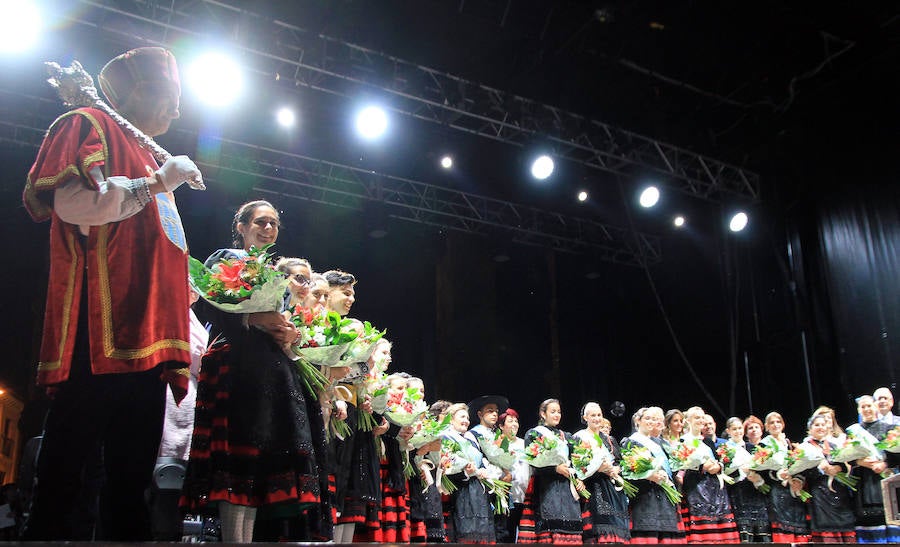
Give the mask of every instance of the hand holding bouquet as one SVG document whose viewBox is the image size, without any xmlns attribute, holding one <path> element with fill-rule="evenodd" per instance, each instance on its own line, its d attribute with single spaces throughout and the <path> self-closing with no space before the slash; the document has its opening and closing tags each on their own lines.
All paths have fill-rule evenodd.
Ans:
<svg viewBox="0 0 900 547">
<path fill-rule="evenodd" d="M 878 449 L 893 453 L 900 453 L 900 426 L 896 426 L 888 431 L 884 440 L 876 442 L 874 446 Z"/>
<path fill-rule="evenodd" d="M 801 443 L 788 451 L 785 458 L 784 469 L 786 473 L 792 477 L 804 471 L 817 467 L 825 458 L 823 452 L 817 447 L 808 443 Z M 812 497 L 810 493 L 800 488 L 795 494 L 801 501 L 806 502 Z"/>
<path fill-rule="evenodd" d="M 451 437 L 446 436 L 441 439 L 441 448 L 440 450 L 437 477 L 438 488 L 442 493 L 447 494 L 454 492 L 457 488 L 449 478 L 449 475 L 457 474 L 463 471 L 470 462 L 469 458 L 464 451 L 463 446 L 460 442 Z"/>
<path fill-rule="evenodd" d="M 698 438 L 680 441 L 672 451 L 670 455 L 670 466 L 673 472 L 681 470 L 699 470 L 712 456 L 708 447 Z"/>
<path fill-rule="evenodd" d="M 750 463 L 752 458 L 749 452 L 742 446 L 733 445 L 728 443 L 724 443 L 716 448 L 716 455 L 718 460 L 722 466 L 722 475 L 728 476 L 737 471 L 739 474 L 737 481 L 743 480 L 745 475 L 742 469 Z"/>
<path fill-rule="evenodd" d="M 558 465 L 568 463 L 568 455 L 564 445 L 561 445 L 560 438 L 550 435 L 545 435 L 538 433 L 535 437 L 524 449 L 524 458 L 526 462 L 533 467 L 554 467 Z"/>
<path fill-rule="evenodd" d="M 592 466 L 594 454 L 592 444 L 584 440 L 576 438 L 576 440 L 571 447 L 571 460 L 569 477 L 578 495 L 585 499 L 589 499 L 591 494 L 582 482 L 582 478 L 579 474 L 579 468 L 583 474 Z"/>
<path fill-rule="evenodd" d="M 623 478 L 635 480 L 649 479 L 649 477 L 663 470 L 662 466 L 657 464 L 656 459 L 648 448 L 635 443 L 629 443 L 622 451 L 621 465 Z M 667 498 L 672 504 L 677 506 L 683 498 L 667 475 L 665 479 L 657 483 L 663 490 Z M 630 491 L 626 488 L 626 494 L 632 498 L 637 494 L 637 489 Z"/>
</svg>

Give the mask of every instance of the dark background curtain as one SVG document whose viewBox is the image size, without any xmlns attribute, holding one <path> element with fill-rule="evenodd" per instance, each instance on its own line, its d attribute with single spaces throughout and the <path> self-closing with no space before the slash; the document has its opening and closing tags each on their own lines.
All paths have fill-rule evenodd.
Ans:
<svg viewBox="0 0 900 547">
<path fill-rule="evenodd" d="M 819 370 L 813 377 L 817 386 L 833 391 L 831 384 L 840 384 L 845 400 L 843 411 L 855 413 L 853 399 L 860 394 L 870 393 L 878 386 L 888 386 L 899 396 L 895 388 L 898 376 L 897 359 L 900 354 L 900 209 L 900 192 L 894 187 L 836 189 L 820 200 L 815 209 L 817 245 L 807 245 L 808 254 L 805 266 L 811 318 L 816 333 L 814 355 L 822 357 L 811 365 Z"/>
</svg>

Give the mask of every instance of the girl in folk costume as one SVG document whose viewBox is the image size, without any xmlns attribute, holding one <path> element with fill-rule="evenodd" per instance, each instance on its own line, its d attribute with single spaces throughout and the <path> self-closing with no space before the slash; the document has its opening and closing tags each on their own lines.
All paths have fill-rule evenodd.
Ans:
<svg viewBox="0 0 900 547">
<path fill-rule="evenodd" d="M 532 475 L 525 498 L 522 518 L 520 522 L 519 543 L 541 543 L 570 544 L 581 543 L 582 528 L 581 509 L 577 494 L 573 494 L 570 479 L 571 467 L 568 461 L 555 466 L 543 467 L 532 467 Z M 553 438 L 568 454 L 572 439 L 571 435 L 559 429 L 562 413 L 558 399 L 546 399 L 539 407 L 539 425 L 526 432 L 524 439 L 526 450 L 531 443 L 541 438 Z"/>
<path fill-rule="evenodd" d="M 617 487 L 616 479 L 620 477 L 621 469 L 615 463 L 621 459 L 619 447 L 602 431 L 603 417 L 601 407 L 596 402 L 589 402 L 582 408 L 582 420 L 588 427 L 574 434 L 575 438 L 591 445 L 596 458 L 598 445 L 604 447 L 613 459 L 602 463 L 593 474 L 584 480 L 584 484 L 591 496 L 582 502 L 583 508 L 583 538 L 585 543 L 623 543 L 630 540 L 628 506 L 628 498 L 624 491 Z"/>
<path fill-rule="evenodd" d="M 765 495 L 758 490 L 756 486 L 764 484 L 762 477 L 753 470 L 735 471 L 731 476 L 737 481 L 733 484 L 727 486 L 741 542 L 771 542 L 771 532 Z M 762 436 L 762 422 L 756 416 L 751 416 L 742 422 L 739 418 L 733 417 L 726 420 L 726 431 L 728 438 L 724 445 L 745 451 L 751 455 L 755 447 L 755 443 L 745 441 L 745 433 L 749 432 L 748 436 L 759 442 Z M 742 477 L 740 473 L 745 473 L 747 477 Z"/>
<path fill-rule="evenodd" d="M 343 415 L 335 412 L 330 398 L 323 392 L 314 395 L 306 391 L 304 395 L 306 401 L 307 413 L 310 418 L 321 496 L 321 502 L 318 507 L 311 507 L 304 512 L 299 519 L 284 519 L 260 522 L 255 528 L 254 541 L 286 541 L 298 538 L 306 538 L 319 541 L 333 540 L 335 515 L 334 484 L 335 479 L 333 458 L 328 448 L 326 429 L 331 418 L 344 419 Z M 320 315 L 325 306 L 324 294 L 325 290 L 316 284 L 325 283 L 324 277 L 312 271 L 312 267 L 307 259 L 293 257 L 281 257 L 274 267 L 288 276 L 289 281 L 285 304 L 286 313 L 292 313 L 298 305 Z"/>
<path fill-rule="evenodd" d="M 245 314 L 227 313 L 202 301 L 198 304 L 197 316 L 213 325 L 212 337 L 219 335 L 219 342 L 204 356 L 199 380 L 194 432 L 182 503 L 191 513 L 217 508 L 221 521 L 223 542 L 251 542 L 257 516 L 294 516 L 321 503 L 310 418 L 296 366 L 281 349 L 299 336 L 293 325 L 277 311 Z M 209 267 L 223 258 L 244 258 L 252 246 L 260 248 L 276 241 L 280 224 L 278 212 L 266 201 L 254 201 L 244 205 L 237 211 L 233 225 L 236 249 L 222 249 L 206 260 Z"/>
<path fill-rule="evenodd" d="M 679 471 L 676 478 L 682 485 L 684 498 L 682 504 L 688 543 L 705 543 L 738 542 L 739 538 L 728 494 L 718 476 L 722 471 L 722 465 L 716 460 L 714 442 L 701 436 L 705 415 L 702 408 L 694 406 L 685 412 L 686 430 L 682 437 L 682 442 L 689 446 L 694 446 L 708 457 L 699 469 L 689 469 Z"/>
<path fill-rule="evenodd" d="M 856 517 L 856 539 L 858 543 L 893 543 L 900 542 L 900 528 L 886 525 L 881 485 L 881 474 L 889 469 L 889 465 L 883 458 L 869 457 L 854 461 L 852 475 L 860 479 L 854 501 Z M 860 435 L 869 434 L 878 440 L 883 440 L 892 427 L 890 423 L 879 420 L 875 398 L 865 394 L 857 399 L 860 422 L 847 427 L 847 432 Z M 896 454 L 886 453 L 886 457 L 895 458 Z"/>
<path fill-rule="evenodd" d="M 451 417 L 451 430 L 444 435 L 446 440 L 459 446 L 468 462 L 462 470 L 448 476 L 457 490 L 450 493 L 448 519 L 446 523 L 449 533 L 449 541 L 457 543 L 495 543 L 495 538 L 493 513 L 488 493 L 476 477 L 487 478 L 487 470 L 483 465 L 486 461 L 477 445 L 464 437 L 469 427 L 469 409 L 465 403 L 454 403 L 446 411 Z"/>
<path fill-rule="evenodd" d="M 767 499 L 769 516 L 772 529 L 772 540 L 776 543 L 804 543 L 809 541 L 809 532 L 806 505 L 794 495 L 802 488 L 802 482 L 798 479 L 790 479 L 785 473 L 778 478 L 773 478 L 768 472 L 764 478 L 771 489 Z M 779 412 L 770 412 L 765 419 L 765 427 L 768 434 L 761 442 L 766 442 L 770 439 L 777 443 L 779 450 L 787 452 L 794 446 L 784 433 L 785 423 Z M 781 483 L 787 480 L 787 486 Z"/>
<path fill-rule="evenodd" d="M 446 535 L 441 495 L 434 480 L 426 481 L 425 474 L 430 472 L 428 464 L 420 466 L 426 458 L 431 466 L 440 464 L 431 460 L 426 456 L 430 453 L 440 451 L 440 439 L 427 444 L 417 449 L 415 461 L 418 469 L 416 474 L 408 480 L 409 498 L 410 540 L 414 543 L 442 543 L 446 541 Z M 446 410 L 450 405 L 449 401 L 438 400 L 429 407 L 429 413 L 440 420 L 444 419 Z"/>
<path fill-rule="evenodd" d="M 380 527 L 378 516 L 381 500 L 381 490 L 378 453 L 376 449 L 376 436 L 383 434 L 389 427 L 384 419 L 370 431 L 359 430 L 359 412 L 372 412 L 370 400 L 367 396 L 361 401 L 352 396 L 350 401 L 340 404 L 342 410 L 346 408 L 346 422 L 352 433 L 349 438 L 341 439 L 335 434 L 330 442 L 334 455 L 336 482 L 336 503 L 338 513 L 335 528 L 335 543 L 350 543 L 355 541 L 354 536 L 359 533 L 361 541 Z M 351 274 L 338 270 L 331 270 L 323 273 L 328 285 L 325 302 L 326 309 L 345 318 L 355 301 L 355 290 L 356 278 Z M 349 389 L 355 386 L 344 386 Z M 345 368 L 344 374 L 350 370 Z"/>
<path fill-rule="evenodd" d="M 662 432 L 664 420 L 663 411 L 658 407 L 640 408 L 633 417 L 633 422 L 637 424 L 637 431 L 620 442 L 624 450 L 633 447 L 642 447 L 650 452 L 657 470 L 645 479 L 631 481 L 639 490 L 630 503 L 631 523 L 631 543 L 648 544 L 660 544 L 683 543 L 685 537 L 683 524 L 676 505 L 670 502 L 664 490 L 659 484 L 673 481 L 667 457 L 661 445 L 662 441 L 657 439 Z"/>
<path fill-rule="evenodd" d="M 380 476 L 382 501 L 379 513 L 379 528 L 369 535 L 369 541 L 380 543 L 410 543 L 409 497 L 404 469 L 406 459 L 401 450 L 401 444 L 405 445 L 414 432 L 412 426 L 401 427 L 392 423 L 386 432 L 376 439 L 376 444 L 380 442 Z M 420 380 L 400 371 L 388 377 L 389 381 L 395 376 L 403 379 L 407 388 L 418 387 L 424 392 L 424 383 Z M 376 354 L 386 354 L 389 362 L 391 345 L 382 338 L 377 345 L 373 359 L 379 359 Z"/>
<path fill-rule="evenodd" d="M 852 502 L 852 493 L 848 487 L 834 479 L 835 475 L 844 470 L 843 466 L 831 463 L 827 458 L 836 445 L 827 440 L 833 433 L 833 424 L 822 413 L 812 416 L 808 425 L 809 444 L 820 449 L 826 458 L 816 467 L 802 472 L 806 484 L 805 489 L 811 494 L 810 509 L 811 543 L 856 543 L 855 526 L 855 518 Z"/>
</svg>

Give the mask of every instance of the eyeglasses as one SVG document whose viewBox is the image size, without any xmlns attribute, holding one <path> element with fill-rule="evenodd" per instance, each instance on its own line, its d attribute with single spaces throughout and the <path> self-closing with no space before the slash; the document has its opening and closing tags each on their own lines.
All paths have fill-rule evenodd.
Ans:
<svg viewBox="0 0 900 547">
<path fill-rule="evenodd" d="M 265 228 L 267 225 L 271 224 L 275 229 L 279 229 L 281 224 L 278 219 L 274 219 L 267 217 L 262 217 L 253 221 L 253 224 L 261 228 Z"/>
<path fill-rule="evenodd" d="M 302 286 L 309 286 L 311 280 L 305 276 L 301 274 L 291 274 L 290 277 L 294 282 Z"/>
</svg>

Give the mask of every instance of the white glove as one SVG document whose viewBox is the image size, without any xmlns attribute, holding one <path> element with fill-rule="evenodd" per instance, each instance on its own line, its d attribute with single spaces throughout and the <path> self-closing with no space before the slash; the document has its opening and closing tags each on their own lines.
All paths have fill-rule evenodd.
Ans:
<svg viewBox="0 0 900 547">
<path fill-rule="evenodd" d="M 202 176 L 199 169 L 193 161 L 184 155 L 170 157 L 155 174 L 157 179 L 165 188 L 167 192 L 171 192 L 187 181 L 193 187 L 202 186 Z"/>
</svg>

